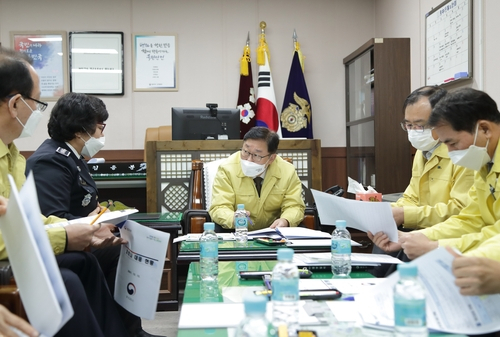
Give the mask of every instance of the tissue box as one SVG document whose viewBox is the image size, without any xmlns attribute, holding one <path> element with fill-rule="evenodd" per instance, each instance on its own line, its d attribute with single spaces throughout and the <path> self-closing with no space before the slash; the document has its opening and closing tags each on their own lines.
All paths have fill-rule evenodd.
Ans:
<svg viewBox="0 0 500 337">
<path fill-rule="evenodd" d="M 382 193 L 357 193 L 356 196 L 356 200 L 366 201 L 370 201 L 381 202 L 382 200 Z"/>
</svg>

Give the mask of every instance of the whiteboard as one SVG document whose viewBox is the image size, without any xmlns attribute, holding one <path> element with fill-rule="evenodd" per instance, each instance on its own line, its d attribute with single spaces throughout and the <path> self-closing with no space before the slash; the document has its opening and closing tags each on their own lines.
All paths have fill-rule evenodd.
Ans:
<svg viewBox="0 0 500 337">
<path fill-rule="evenodd" d="M 451 82 L 462 79 L 467 79 L 472 78 L 472 0 L 446 0 L 437 7 L 431 10 L 425 17 L 426 37 L 426 85 L 438 85 Z"/>
</svg>

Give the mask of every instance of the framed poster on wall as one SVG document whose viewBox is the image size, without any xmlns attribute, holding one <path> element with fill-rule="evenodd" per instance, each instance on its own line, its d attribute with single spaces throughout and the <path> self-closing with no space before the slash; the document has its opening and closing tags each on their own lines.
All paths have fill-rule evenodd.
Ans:
<svg viewBox="0 0 500 337">
<path fill-rule="evenodd" d="M 123 32 L 69 32 L 69 40 L 70 88 L 71 92 L 75 92 L 98 95 L 124 95 L 124 71 L 123 48 Z"/>
<path fill-rule="evenodd" d="M 426 43 L 426 70 L 425 74 L 426 78 L 425 85 L 439 85 L 472 78 L 473 51 L 472 12 L 472 0 L 446 0 L 426 14 L 425 21 Z"/>
<path fill-rule="evenodd" d="M 40 78 L 41 100 L 54 101 L 68 91 L 67 66 L 67 33 L 64 31 L 38 31 L 34 32 L 20 31 L 10 31 L 12 48 L 17 51 L 27 54 L 33 61 L 33 66 L 36 70 Z"/>
<path fill-rule="evenodd" d="M 143 33 L 141 34 L 133 34 L 133 85 L 134 91 L 178 91 L 178 86 L 177 48 L 176 39 L 176 35 Z"/>
</svg>

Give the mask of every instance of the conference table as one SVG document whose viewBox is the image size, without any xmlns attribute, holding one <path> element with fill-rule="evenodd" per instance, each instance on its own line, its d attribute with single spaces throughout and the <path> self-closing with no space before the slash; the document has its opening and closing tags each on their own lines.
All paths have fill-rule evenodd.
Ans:
<svg viewBox="0 0 500 337">
<path fill-rule="evenodd" d="M 207 287 L 200 277 L 199 262 L 191 262 L 189 266 L 179 324 L 178 337 L 195 337 L 199 336 L 226 337 L 234 336 L 235 328 L 211 327 L 201 327 L 197 326 L 200 320 L 207 319 L 218 320 L 223 313 L 219 311 L 209 309 L 212 304 L 216 305 L 219 310 L 225 307 L 229 308 L 237 304 L 238 296 L 234 293 L 263 288 L 262 280 L 252 280 L 240 279 L 238 271 L 244 269 L 251 271 L 270 271 L 278 261 L 243 261 L 219 261 L 219 276 L 215 287 Z M 330 336 L 335 335 L 348 336 L 392 336 L 392 332 L 372 329 L 358 326 L 353 323 L 341 322 L 332 315 L 326 316 L 330 323 L 324 325 L 300 326 L 304 329 L 316 331 L 317 336 Z M 329 271 L 313 272 L 312 279 L 332 279 L 332 275 Z M 371 274 L 364 271 L 355 271 L 351 273 L 351 278 L 374 278 Z M 201 315 L 191 317 L 192 308 L 202 305 L 208 305 Z M 352 305 L 353 301 L 337 300 L 339 305 Z M 430 336 L 462 336 L 464 335 L 430 334 Z M 318 301 L 319 305 L 327 305 L 322 301 Z"/>
</svg>

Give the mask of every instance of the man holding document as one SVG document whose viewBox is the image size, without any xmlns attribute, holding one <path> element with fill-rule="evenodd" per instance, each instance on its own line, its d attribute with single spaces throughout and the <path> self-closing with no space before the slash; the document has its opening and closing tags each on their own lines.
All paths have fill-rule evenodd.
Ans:
<svg viewBox="0 0 500 337">
<path fill-rule="evenodd" d="M 302 197 L 302 185 L 294 166 L 284 160 L 276 154 L 279 143 L 279 135 L 265 127 L 254 127 L 245 134 L 242 149 L 232 155 L 220 165 L 213 184 L 211 206 L 209 212 L 212 220 L 224 228 L 234 230 L 234 214 L 238 204 L 244 204 L 246 210 L 250 212 L 249 231 L 269 227 L 295 227 L 303 220 L 305 207 Z"/>
<path fill-rule="evenodd" d="M 401 235 L 399 242 L 391 242 L 384 233 L 377 233 L 374 238 L 374 242 L 380 247 L 387 251 L 392 251 L 403 248 L 408 257 L 413 259 L 435 249 L 439 246 L 453 246 L 465 255 L 489 258 L 495 260 L 500 261 L 500 197 L 500 183 L 497 178 L 500 173 L 500 152 L 496 152 L 500 141 L 500 113 L 494 100 L 487 93 L 469 88 L 465 88 L 450 93 L 436 105 L 429 120 L 429 125 L 433 127 L 440 140 L 447 145 L 451 159 L 456 164 L 475 170 L 474 184 L 469 193 L 471 201 L 458 215 L 454 216 L 443 222 L 422 230 Z"/>
<path fill-rule="evenodd" d="M 125 336 L 127 332 L 118 314 L 116 306 L 108 290 L 104 277 L 95 257 L 82 251 L 87 246 L 101 247 L 107 241 L 93 237 L 100 229 L 100 224 L 92 225 L 82 223 L 63 226 L 49 226 L 46 230 L 74 310 L 74 315 L 62 328 L 56 336 Z M 0 177 L 0 195 L 8 199 L 11 191 L 8 174 L 13 176 L 17 188 L 20 189 L 26 179 L 24 175 L 25 160 L 13 142 L 17 138 L 32 135 L 47 105 L 39 100 L 41 94 L 38 76 L 27 57 L 23 54 L 0 48 L 0 126 L 0 165 L 2 173 Z M 7 253 L 3 240 L 0 236 L 0 259 L 7 259 Z M 63 220 L 55 217 L 43 218 L 45 225 Z"/>
</svg>

